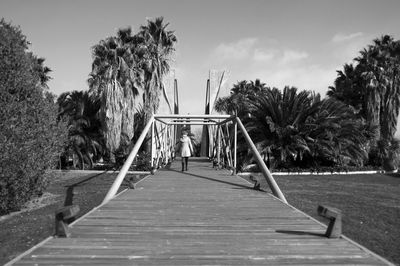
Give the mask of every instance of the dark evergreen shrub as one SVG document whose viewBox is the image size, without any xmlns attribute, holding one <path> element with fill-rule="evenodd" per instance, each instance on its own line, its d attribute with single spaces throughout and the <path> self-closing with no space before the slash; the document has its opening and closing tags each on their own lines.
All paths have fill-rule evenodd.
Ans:
<svg viewBox="0 0 400 266">
<path fill-rule="evenodd" d="M 45 83 L 49 78 L 46 74 L 50 70 L 42 65 L 44 60 L 36 57 L 28 51 L 28 42 L 19 29 L 1 20 L 0 25 L 0 215 L 19 210 L 24 203 L 35 196 L 40 196 L 48 183 L 44 175 L 47 170 L 54 166 L 61 151 L 65 137 L 66 127 L 61 123 L 57 123 L 57 109 L 54 96 L 45 90 Z"/>
</svg>

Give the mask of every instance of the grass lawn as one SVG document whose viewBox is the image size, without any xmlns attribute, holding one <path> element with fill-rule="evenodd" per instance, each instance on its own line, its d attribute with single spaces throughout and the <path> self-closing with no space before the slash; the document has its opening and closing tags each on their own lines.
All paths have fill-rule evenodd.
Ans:
<svg viewBox="0 0 400 266">
<path fill-rule="evenodd" d="M 7 216 L 0 217 L 0 265 L 2 265 L 46 238 L 54 234 L 55 218 L 55 211 L 61 207 L 72 204 L 77 204 L 80 208 L 80 212 L 78 218 L 101 203 L 114 180 L 117 174 L 90 174 L 70 171 L 72 172 L 54 172 L 49 174 L 52 181 L 46 192 L 40 200 L 32 202 L 27 206 L 27 210 Z M 121 186 L 120 191 L 128 187 L 128 182 L 123 182 Z M 136 179 L 140 179 L 140 176 L 132 176 Z"/>
<path fill-rule="evenodd" d="M 343 234 L 359 243 L 390 261 L 400 265 L 400 174 L 387 175 L 383 174 L 370 174 L 368 175 L 350 175 L 306 176 L 275 176 L 276 181 L 290 204 L 315 218 L 326 223 L 324 220 L 317 216 L 317 206 L 321 204 L 339 208 L 343 213 Z"/>
</svg>

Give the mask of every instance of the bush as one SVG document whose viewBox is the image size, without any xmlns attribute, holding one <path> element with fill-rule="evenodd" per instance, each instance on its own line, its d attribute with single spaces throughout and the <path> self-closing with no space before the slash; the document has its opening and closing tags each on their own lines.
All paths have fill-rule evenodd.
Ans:
<svg viewBox="0 0 400 266">
<path fill-rule="evenodd" d="M 19 210 L 25 202 L 36 196 L 40 196 L 47 185 L 48 181 L 44 176 L 45 171 L 54 165 L 62 149 L 63 143 L 66 138 L 66 129 L 64 124 L 56 121 L 57 109 L 54 96 L 44 90 L 44 81 L 48 78 L 45 74 L 48 69 L 41 68 L 44 60 L 40 60 L 27 51 L 27 42 L 19 29 L 1 20 L 0 25 L 0 147 L 0 215 Z M 45 71 L 40 73 L 40 68 Z"/>
<path fill-rule="evenodd" d="M 63 141 L 63 127 L 57 123 L 55 115 L 57 108 L 51 100 L 50 96 L 43 98 L 30 99 L 30 102 L 18 102 L 14 100 L 5 101 L 4 92 L 0 92 L 0 105 L 2 106 L 0 114 L 0 215 L 9 212 L 19 210 L 23 204 L 34 196 L 40 196 L 49 181 L 44 178 L 45 171 L 57 163 L 58 156 L 62 149 Z"/>
</svg>

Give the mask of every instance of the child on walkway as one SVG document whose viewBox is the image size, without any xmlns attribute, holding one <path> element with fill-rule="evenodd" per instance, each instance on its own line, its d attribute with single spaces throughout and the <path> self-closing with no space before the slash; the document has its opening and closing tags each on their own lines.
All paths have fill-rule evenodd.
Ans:
<svg viewBox="0 0 400 266">
<path fill-rule="evenodd" d="M 191 139 L 188 137 L 188 133 L 186 131 L 182 131 L 182 136 L 180 139 L 181 152 L 182 164 L 182 171 L 184 171 L 184 170 L 188 171 L 188 160 L 190 156 L 191 156 L 193 152 L 193 148 L 191 143 Z"/>
</svg>

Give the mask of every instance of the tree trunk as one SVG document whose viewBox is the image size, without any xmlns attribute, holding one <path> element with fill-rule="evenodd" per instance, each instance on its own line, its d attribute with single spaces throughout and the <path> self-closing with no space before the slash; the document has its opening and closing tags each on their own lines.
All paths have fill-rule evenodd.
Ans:
<svg viewBox="0 0 400 266">
<path fill-rule="evenodd" d="M 143 108 L 145 113 L 144 125 L 145 127 L 152 116 L 152 115 L 156 113 L 158 109 L 159 103 L 160 90 L 157 85 L 155 81 L 153 76 L 152 75 L 152 79 L 146 82 L 145 87 Z M 149 141 L 145 143 L 145 150 L 146 152 L 150 152 L 151 148 L 151 141 Z M 147 139 L 151 139 L 150 132 L 147 137 Z"/>
<path fill-rule="evenodd" d="M 114 81 L 108 83 L 103 93 L 101 108 L 102 125 L 105 142 L 109 159 L 113 163 L 115 163 L 115 151 L 119 148 L 121 135 L 122 114 L 124 95 L 123 91 L 121 87 L 118 82 L 114 80 Z"/>
<path fill-rule="evenodd" d="M 135 101 L 133 93 L 131 89 L 129 88 L 125 88 L 124 91 L 124 106 L 122 110 L 122 117 L 121 134 L 120 145 L 125 145 L 125 146 L 129 145 L 134 135 L 134 125 Z"/>
</svg>

